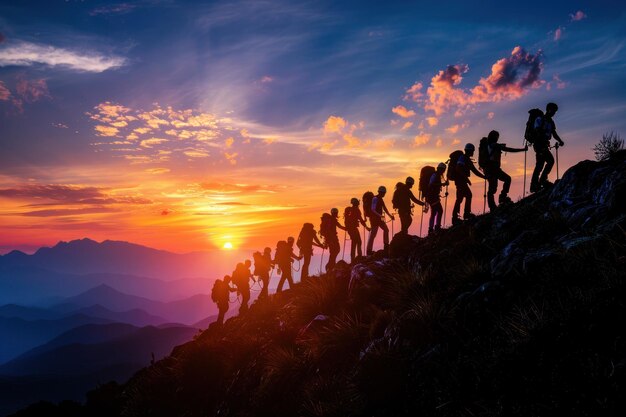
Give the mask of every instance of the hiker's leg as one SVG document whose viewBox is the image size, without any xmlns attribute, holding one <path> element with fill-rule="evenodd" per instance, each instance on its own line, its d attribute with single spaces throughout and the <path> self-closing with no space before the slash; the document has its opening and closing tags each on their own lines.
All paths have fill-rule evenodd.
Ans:
<svg viewBox="0 0 626 417">
<path fill-rule="evenodd" d="M 389 229 L 387 225 L 384 221 L 381 221 L 380 227 L 383 231 L 383 240 L 385 250 L 388 247 L 389 243 Z"/>
<path fill-rule="evenodd" d="M 552 169 L 555 162 L 554 156 L 552 154 L 549 149 L 546 149 L 544 155 L 545 162 L 545 166 L 541 174 L 540 181 L 538 183 L 543 184 L 547 181 L 549 173 L 550 173 Z"/>
<path fill-rule="evenodd" d="M 455 180 L 456 192 L 456 198 L 453 209 L 453 218 L 458 218 L 459 216 L 461 205 L 463 198 L 463 194 L 461 189 L 460 182 L 458 184 Z"/>
<path fill-rule="evenodd" d="M 545 163 L 545 157 L 542 149 L 533 145 L 533 149 L 535 150 L 536 163 L 531 179 L 531 189 L 536 188 L 539 184 L 539 178 L 542 170 Z"/>
<path fill-rule="evenodd" d="M 437 230 L 441 228 L 442 218 L 443 212 L 443 208 L 441 204 L 441 201 L 439 201 L 435 208 L 435 209 L 437 213 L 436 219 L 436 223 L 435 230 Z"/>
<path fill-rule="evenodd" d="M 286 278 L 285 276 L 285 272 L 282 270 L 282 266 L 281 269 L 281 277 L 278 284 L 277 288 L 277 292 L 281 292 Z"/>
<path fill-rule="evenodd" d="M 367 255 L 370 255 L 373 251 L 373 244 L 375 240 L 378 230 L 380 224 L 380 220 L 376 220 L 376 217 L 372 217 L 371 220 L 371 229 L 368 240 L 367 247 Z"/>
<path fill-rule="evenodd" d="M 470 212 L 471 214 L 472 195 L 471 188 L 470 190 L 469 184 L 465 184 L 465 199 L 466 197 L 464 211 L 464 216 L 469 214 Z"/>
<path fill-rule="evenodd" d="M 487 192 L 488 205 L 491 211 L 495 210 L 496 206 L 494 196 L 497 190 L 498 182 L 498 173 L 491 172 L 488 177 L 487 182 L 488 180 L 488 194 Z"/>
<path fill-rule="evenodd" d="M 311 260 L 312 255 L 308 252 L 304 253 L 303 252 L 303 257 L 304 261 L 302 265 L 301 279 L 301 283 L 309 277 L 309 268 Z"/>
<path fill-rule="evenodd" d="M 511 177 L 507 174 L 504 171 L 500 170 L 498 179 L 503 182 L 503 186 L 502 188 L 501 195 L 508 195 L 509 191 L 510 191 L 511 181 Z"/>
</svg>

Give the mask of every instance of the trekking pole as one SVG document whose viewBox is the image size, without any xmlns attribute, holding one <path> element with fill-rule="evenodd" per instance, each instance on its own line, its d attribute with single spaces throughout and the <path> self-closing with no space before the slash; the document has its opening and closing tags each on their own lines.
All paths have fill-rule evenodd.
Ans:
<svg viewBox="0 0 626 417">
<path fill-rule="evenodd" d="M 344 230 L 344 240 L 342 254 L 342 260 L 344 260 L 345 252 L 346 243 L 347 237 L 347 232 L 348 231 Z"/>
<path fill-rule="evenodd" d="M 362 253 L 366 254 L 366 227 L 367 226 L 363 225 L 363 240 L 362 244 L 363 248 L 362 247 L 363 251 Z"/>
<path fill-rule="evenodd" d="M 322 254 L 321 254 L 319 270 L 318 274 L 321 275 L 321 271 L 323 260 L 324 253 L 325 249 L 326 248 L 322 247 L 323 251 L 322 249 Z"/>
<path fill-rule="evenodd" d="M 446 186 L 445 197 L 444 209 L 443 218 L 443 225 L 444 229 L 446 225 L 446 216 L 447 208 L 448 194 L 449 196 L 448 190 L 448 186 Z"/>
<path fill-rule="evenodd" d="M 527 150 L 525 150 L 524 153 L 524 173 L 523 188 L 523 192 L 522 196 L 523 198 L 525 197 L 527 176 Z M 523 142 L 524 147 L 526 147 L 527 146 L 526 141 L 526 139 L 524 139 Z"/>
<path fill-rule="evenodd" d="M 421 211 L 420 222 L 420 231 L 419 236 L 422 237 L 422 232 L 423 220 L 424 210 L 423 207 Z M 420 200 L 422 200 L 423 202 L 424 198 L 423 194 L 420 190 Z"/>
<path fill-rule="evenodd" d="M 558 142 L 555 146 L 556 162 L 556 168 L 557 180 L 559 180 L 559 158 L 558 153 L 559 145 Z"/>
<path fill-rule="evenodd" d="M 487 189 L 487 181 L 488 180 L 484 179 L 484 193 L 483 198 L 484 196 L 483 214 L 485 214 L 486 208 Z"/>
</svg>

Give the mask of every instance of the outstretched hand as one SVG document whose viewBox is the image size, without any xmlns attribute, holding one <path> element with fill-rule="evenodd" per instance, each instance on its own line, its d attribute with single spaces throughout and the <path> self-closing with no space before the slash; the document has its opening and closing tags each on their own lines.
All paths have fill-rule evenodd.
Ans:
<svg viewBox="0 0 626 417">
<path fill-rule="evenodd" d="M 564 146 L 564 143 L 561 139 L 560 141 L 559 139 L 558 144 L 560 147 Z"/>
<path fill-rule="evenodd" d="M 525 144 L 524 151 L 528 151 L 529 148 L 527 144 L 526 146 Z"/>
</svg>

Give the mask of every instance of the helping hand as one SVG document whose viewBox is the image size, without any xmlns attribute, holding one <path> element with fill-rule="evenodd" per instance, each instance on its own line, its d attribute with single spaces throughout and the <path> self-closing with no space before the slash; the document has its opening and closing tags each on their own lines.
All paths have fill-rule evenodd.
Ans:
<svg viewBox="0 0 626 417">
<path fill-rule="evenodd" d="M 526 146 L 525 144 L 524 151 L 528 151 L 529 148 L 527 144 Z"/>
<path fill-rule="evenodd" d="M 564 142 L 561 140 L 559 140 L 558 145 L 562 147 L 563 145 L 564 147 Z"/>
</svg>

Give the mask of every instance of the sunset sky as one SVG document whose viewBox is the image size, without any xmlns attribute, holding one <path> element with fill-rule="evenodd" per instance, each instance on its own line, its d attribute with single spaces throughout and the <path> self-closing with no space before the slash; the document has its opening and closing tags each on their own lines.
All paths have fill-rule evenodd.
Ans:
<svg viewBox="0 0 626 417">
<path fill-rule="evenodd" d="M 14 249 L 31 250 L 60 241 L 81 238 L 124 240 L 178 252 L 220 248 L 229 241 L 235 248 L 263 248 L 298 232 L 303 221 L 318 225 L 321 213 L 337 206 L 342 211 L 351 198 L 384 184 L 389 188 L 388 206 L 394 184 L 409 175 L 418 178 L 421 166 L 446 161 L 450 152 L 497 129 L 508 146 L 521 147 L 528 109 L 554 101 L 561 107 L 554 120 L 566 145 L 559 153 L 560 173 L 581 159 L 593 159 L 592 147 L 608 130 L 626 134 L 626 5 L 619 1 L 479 2 L 331 1 L 168 1 L 148 0 L 129 2 L 27 0 L 0 3 L 0 254 Z M 521 196 L 524 153 L 505 155 L 503 168 L 513 176 L 513 200 Z M 482 181 L 474 181 L 474 213 L 483 212 Z M 535 154 L 528 152 L 530 172 Z M 419 233 L 419 219 L 410 232 Z"/>
</svg>

